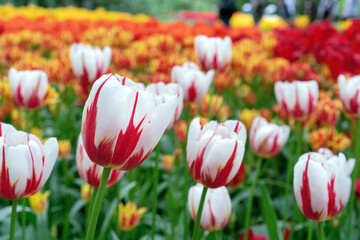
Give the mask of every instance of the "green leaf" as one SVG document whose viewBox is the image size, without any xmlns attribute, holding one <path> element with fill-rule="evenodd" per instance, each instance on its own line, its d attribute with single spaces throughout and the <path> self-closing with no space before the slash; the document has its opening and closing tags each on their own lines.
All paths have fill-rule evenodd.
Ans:
<svg viewBox="0 0 360 240">
<path fill-rule="evenodd" d="M 261 209 L 264 220 L 266 224 L 270 239 L 275 240 L 279 240 L 278 230 L 277 223 L 277 219 L 273 206 L 271 202 L 270 196 L 266 188 L 262 185 L 261 186 Z"/>
</svg>

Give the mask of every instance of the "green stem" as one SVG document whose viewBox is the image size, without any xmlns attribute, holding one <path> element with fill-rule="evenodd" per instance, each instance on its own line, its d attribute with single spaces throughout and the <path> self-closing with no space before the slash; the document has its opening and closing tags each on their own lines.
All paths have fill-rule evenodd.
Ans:
<svg viewBox="0 0 360 240">
<path fill-rule="evenodd" d="M 24 198 L 22 198 L 22 208 L 23 206 L 22 211 L 21 218 L 22 234 L 22 240 L 25 240 L 26 239 L 25 235 L 27 234 L 25 232 L 26 228 L 26 213 L 25 209 L 26 205 L 26 199 Z"/>
<path fill-rule="evenodd" d="M 14 240 L 15 232 L 15 224 L 16 220 L 17 206 L 18 200 L 13 200 L 12 203 L 11 221 L 10 228 L 9 238 L 10 240 Z"/>
<path fill-rule="evenodd" d="M 64 194 L 65 199 L 64 200 L 64 222 L 62 235 L 62 239 L 65 240 L 69 239 L 69 229 L 70 225 L 69 216 L 69 204 L 70 206 L 69 199 L 70 201 L 69 196 L 66 195 L 68 194 Z M 67 163 L 65 158 L 62 158 L 62 163 L 64 182 L 65 187 L 67 190 L 69 186 L 68 179 L 67 175 L 68 173 Z"/>
<path fill-rule="evenodd" d="M 201 217 L 202 212 L 205 200 L 206 195 L 208 188 L 205 186 L 204 186 L 201 197 L 199 207 L 197 213 L 196 219 L 194 227 L 193 235 L 192 239 L 195 240 L 199 239 L 198 238 L 199 228 Z"/>
<path fill-rule="evenodd" d="M 155 238 L 155 228 L 157 207 L 157 188 L 158 184 L 159 172 L 158 166 L 159 160 L 160 150 L 160 146 L 157 146 L 156 150 L 155 163 L 154 176 L 153 183 L 154 181 L 153 197 L 152 216 L 152 240 L 156 239 Z"/>
<path fill-rule="evenodd" d="M 210 88 L 210 93 L 209 106 L 208 115 L 209 121 L 212 120 L 212 109 L 213 101 L 213 97 L 215 90 L 215 86 L 214 82 L 212 82 Z"/>
<path fill-rule="evenodd" d="M 313 228 L 313 221 L 310 221 L 310 224 L 308 232 L 307 240 L 312 240 Z"/>
<path fill-rule="evenodd" d="M 90 219 L 90 218 L 92 210 L 94 204 L 95 198 L 96 197 L 98 188 L 92 187 L 91 186 L 90 190 L 89 190 L 91 195 L 90 196 L 90 201 L 88 205 L 88 211 L 86 219 L 86 225 L 87 227 Z M 92 190 L 93 188 L 93 193 L 91 194 L 91 188 Z"/>
<path fill-rule="evenodd" d="M 301 122 L 297 122 L 297 142 L 296 151 L 295 162 L 296 162 L 298 158 L 299 158 L 302 153 L 303 135 L 303 130 L 301 124 Z"/>
<path fill-rule="evenodd" d="M 94 204 L 91 212 L 89 224 L 87 227 L 87 231 L 86 240 L 93 240 L 96 228 L 99 212 L 100 212 L 101 204 L 104 194 L 106 187 L 107 182 L 111 171 L 111 168 L 104 168 L 102 176 L 98 190 L 96 195 Z"/>
<path fill-rule="evenodd" d="M 324 230 L 323 228 L 324 222 L 320 221 L 318 223 L 318 240 L 324 240 Z"/>
<path fill-rule="evenodd" d="M 245 221 L 245 227 L 244 240 L 247 240 L 248 238 L 248 231 L 250 223 L 250 220 L 252 208 L 254 195 L 255 189 L 259 175 L 259 174 L 261 167 L 262 162 L 262 158 L 259 158 L 258 166 L 256 167 L 255 174 L 251 187 L 250 193 L 248 206 Z"/>
<path fill-rule="evenodd" d="M 347 240 L 351 240 L 351 235 L 353 230 L 352 227 L 352 209 L 353 211 L 355 205 L 354 186 L 355 180 L 358 178 L 360 169 L 359 163 L 360 159 L 359 155 L 360 153 L 360 118 L 359 116 L 356 120 L 355 127 L 355 135 L 353 139 L 354 145 L 354 150 L 355 166 L 351 177 L 352 179 L 352 185 L 350 198 L 349 203 L 347 207 L 347 214 L 349 221 L 348 220 L 347 232 Z"/>
<path fill-rule="evenodd" d="M 218 236 L 218 231 L 213 231 L 213 237 L 214 235 L 213 239 L 215 240 L 218 240 L 219 239 Z"/>
</svg>

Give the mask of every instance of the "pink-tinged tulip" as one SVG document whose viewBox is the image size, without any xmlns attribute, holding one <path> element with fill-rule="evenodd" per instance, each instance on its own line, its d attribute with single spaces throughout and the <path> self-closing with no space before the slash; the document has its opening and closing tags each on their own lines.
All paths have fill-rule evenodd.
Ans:
<svg viewBox="0 0 360 240">
<path fill-rule="evenodd" d="M 269 240 L 269 238 L 262 234 L 256 234 L 251 230 L 253 229 L 249 229 L 248 232 L 248 238 L 246 239 L 251 240 Z M 240 234 L 238 239 L 240 240 L 244 240 L 244 236 L 245 234 L 243 233 L 241 234 Z M 285 240 L 285 237 L 284 238 Z"/>
<path fill-rule="evenodd" d="M 99 78 L 108 70 L 111 60 L 112 52 L 110 47 L 104 47 L 102 51 L 99 47 L 93 47 L 93 46 L 74 43 L 70 49 L 70 58 L 72 70 L 74 74 L 81 82 L 82 87 L 87 91 L 87 87 L 92 84 L 95 80 Z"/>
<path fill-rule="evenodd" d="M 16 130 L 13 126 L 4 123 L 0 123 L 0 159 L 1 163 L 0 168 L 0 196 L 1 196 L 7 199 L 14 200 L 33 195 L 35 193 L 40 190 L 47 180 L 52 170 L 58 155 L 58 144 L 56 138 L 51 138 L 46 141 L 44 145 L 41 142 L 35 135 Z"/>
<path fill-rule="evenodd" d="M 89 184 L 94 187 L 98 188 L 102 175 L 103 171 L 103 167 L 98 165 L 97 165 L 90 160 L 84 148 L 81 136 L 81 134 L 78 139 L 76 154 L 76 163 L 79 174 L 82 179 Z M 111 186 L 118 182 L 120 179 L 125 173 L 124 171 L 112 170 L 111 170 L 109 178 L 108 177 L 107 187 Z"/>
<path fill-rule="evenodd" d="M 201 216 L 200 223 L 200 228 L 204 230 L 210 231 L 214 231 L 223 229 L 227 224 L 229 220 L 231 213 L 231 200 L 228 191 L 226 187 L 223 186 L 218 188 L 213 189 L 209 188 L 206 194 L 203 209 Z M 197 215 L 202 193 L 204 187 L 200 184 L 196 184 L 196 185 L 190 188 L 188 194 L 188 207 L 190 214 L 195 222 Z"/>
<path fill-rule="evenodd" d="M 40 70 L 24 71 L 18 71 L 14 68 L 10 68 L 8 76 L 13 100 L 17 106 L 32 109 L 39 107 L 43 102 L 46 96 L 48 85 L 48 78 L 45 72 Z"/>
<path fill-rule="evenodd" d="M 103 167 L 110 167 L 119 170 L 130 170 L 138 166 L 145 160 L 155 147 L 175 114 L 178 96 L 171 96 L 165 103 L 157 104 L 155 94 L 142 88 L 131 80 L 125 77 L 116 77 L 111 74 L 103 76 L 95 82 L 92 88 L 83 110 L 81 133 L 84 147 L 91 161 Z"/>
<path fill-rule="evenodd" d="M 315 108 L 317 104 L 318 100 L 319 89 L 318 84 L 314 79 L 310 81 L 304 81 L 282 82 L 279 81 L 275 83 L 275 93 L 276 99 L 281 108 L 281 110 L 288 118 L 292 117 L 296 119 L 302 118 L 308 116 Z"/>
<path fill-rule="evenodd" d="M 286 143 L 288 139 L 290 132 L 290 126 L 281 126 L 268 122 L 265 118 L 261 117 L 257 117 L 253 122 L 250 131 L 250 145 L 253 152 L 258 155 L 267 158 L 273 157 L 273 156 L 277 155 L 282 148 Z"/>
<path fill-rule="evenodd" d="M 190 173 L 195 180 L 210 188 L 215 188 L 226 185 L 234 178 L 240 167 L 243 160 L 244 152 L 244 148 L 246 140 L 246 130 L 243 124 L 239 121 L 229 120 L 224 123 L 220 124 L 215 121 L 209 121 L 202 129 L 199 118 L 195 118 L 191 123 L 188 131 L 187 150 L 187 163 Z"/>
<path fill-rule="evenodd" d="M 231 63 L 232 59 L 232 42 L 230 37 L 226 37 L 222 39 L 218 37 L 209 37 L 202 35 L 198 35 L 195 39 L 194 46 L 197 57 L 203 69 L 208 70 L 212 69 L 220 71 L 220 72 L 226 69 L 227 66 Z"/>
<path fill-rule="evenodd" d="M 160 82 L 158 83 L 150 84 L 147 86 L 147 90 L 154 92 L 156 96 L 158 103 L 164 103 L 172 96 L 179 96 L 175 113 L 166 130 L 167 130 L 171 129 L 180 117 L 181 114 L 183 109 L 183 105 L 184 97 L 183 91 L 180 85 L 175 83 L 171 83 L 167 84 Z"/>
<path fill-rule="evenodd" d="M 344 154 L 340 153 L 338 156 L 334 155 L 323 155 L 319 153 L 312 152 L 301 155 L 294 168 L 294 177 L 293 182 L 296 201 L 302 213 L 309 219 L 316 221 L 322 221 L 331 219 L 337 216 L 341 211 L 349 198 L 351 190 L 351 180 L 350 176 L 355 164 L 355 160 L 353 159 L 346 160 Z"/>
<path fill-rule="evenodd" d="M 202 71 L 200 71 L 196 64 L 191 62 L 183 63 L 183 66 L 174 66 L 172 69 L 171 76 L 172 82 L 178 83 L 182 87 L 184 95 L 184 101 L 199 103 L 204 97 L 208 91 L 215 74 L 213 70 L 208 71 L 205 75 Z"/>
<path fill-rule="evenodd" d="M 360 116 L 360 75 L 352 77 L 346 80 L 345 76 L 341 74 L 338 78 L 338 82 L 340 93 L 340 97 L 343 103 L 345 109 L 348 113 L 353 114 Z"/>
</svg>

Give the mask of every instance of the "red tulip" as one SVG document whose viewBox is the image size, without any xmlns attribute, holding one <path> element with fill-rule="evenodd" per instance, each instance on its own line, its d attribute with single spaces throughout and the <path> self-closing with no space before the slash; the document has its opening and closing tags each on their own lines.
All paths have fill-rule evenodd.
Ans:
<svg viewBox="0 0 360 240">
<path fill-rule="evenodd" d="M 20 107 L 25 107 L 30 109 L 34 109 L 40 106 L 43 102 L 46 96 L 47 89 L 48 85 L 48 79 L 46 73 L 40 70 L 26 71 L 18 71 L 13 68 L 10 68 L 8 76 L 13 99 L 16 105 Z"/>
<path fill-rule="evenodd" d="M 84 148 L 82 140 L 81 135 L 79 135 L 76 153 L 76 163 L 79 174 L 82 179 L 89 184 L 94 187 L 98 188 L 101 178 L 103 171 L 103 167 L 98 165 L 97 165 L 90 160 Z M 107 187 L 111 186 L 118 182 L 125 173 L 125 171 L 111 170 L 109 178 L 108 177 Z"/>
<path fill-rule="evenodd" d="M 240 121 L 230 120 L 226 121 L 225 123 L 219 124 L 215 121 L 211 121 L 202 127 L 201 127 L 199 118 L 195 118 L 191 123 L 189 127 L 187 145 L 187 163 L 190 173 L 195 180 L 210 188 L 215 188 L 226 185 L 234 178 L 240 167 L 243 159 L 245 142 L 246 142 L 246 130 L 244 126 Z"/>
<path fill-rule="evenodd" d="M 44 145 L 41 142 L 35 135 L 16 130 L 13 126 L 4 123 L 0 123 L 0 196 L 5 197 L 3 198 L 14 200 L 33 195 L 35 193 L 41 189 L 47 180 L 52 170 L 58 155 L 58 144 L 56 138 L 51 138 L 46 141 Z"/>
<path fill-rule="evenodd" d="M 304 81 L 282 82 L 279 81 L 275 83 L 275 93 L 276 99 L 281 108 L 282 112 L 288 117 L 293 117 L 299 119 L 308 116 L 315 108 L 317 104 L 318 100 L 319 89 L 318 84 L 314 79 L 310 81 Z"/>
<path fill-rule="evenodd" d="M 178 96 L 172 96 L 165 103 L 157 104 L 155 94 L 140 87 L 135 83 L 126 77 L 116 77 L 111 74 L 103 76 L 95 82 L 85 104 L 83 112 L 81 133 L 85 149 L 91 161 L 103 167 L 110 167 L 119 170 L 129 170 L 134 168 L 141 164 L 150 154 L 162 136 L 174 115 L 176 109 Z"/>
</svg>

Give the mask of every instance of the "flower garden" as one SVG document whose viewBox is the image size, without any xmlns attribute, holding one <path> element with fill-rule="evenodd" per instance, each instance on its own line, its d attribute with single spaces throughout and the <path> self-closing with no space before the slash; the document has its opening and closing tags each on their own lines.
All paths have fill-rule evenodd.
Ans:
<svg viewBox="0 0 360 240">
<path fill-rule="evenodd" d="M 257 25 L 249 15 L 237 13 L 230 19 L 230 28 L 219 21 L 206 22 L 178 20 L 163 22 L 143 14 L 133 15 L 100 9 L 88 10 L 74 7 L 47 9 L 32 6 L 17 8 L 7 5 L 0 7 L 0 160 L 0 239 L 220 239 L 359 239 L 360 163 L 360 20 L 310 22 L 304 15 L 289 23 L 278 17 L 264 16 Z"/>
</svg>

